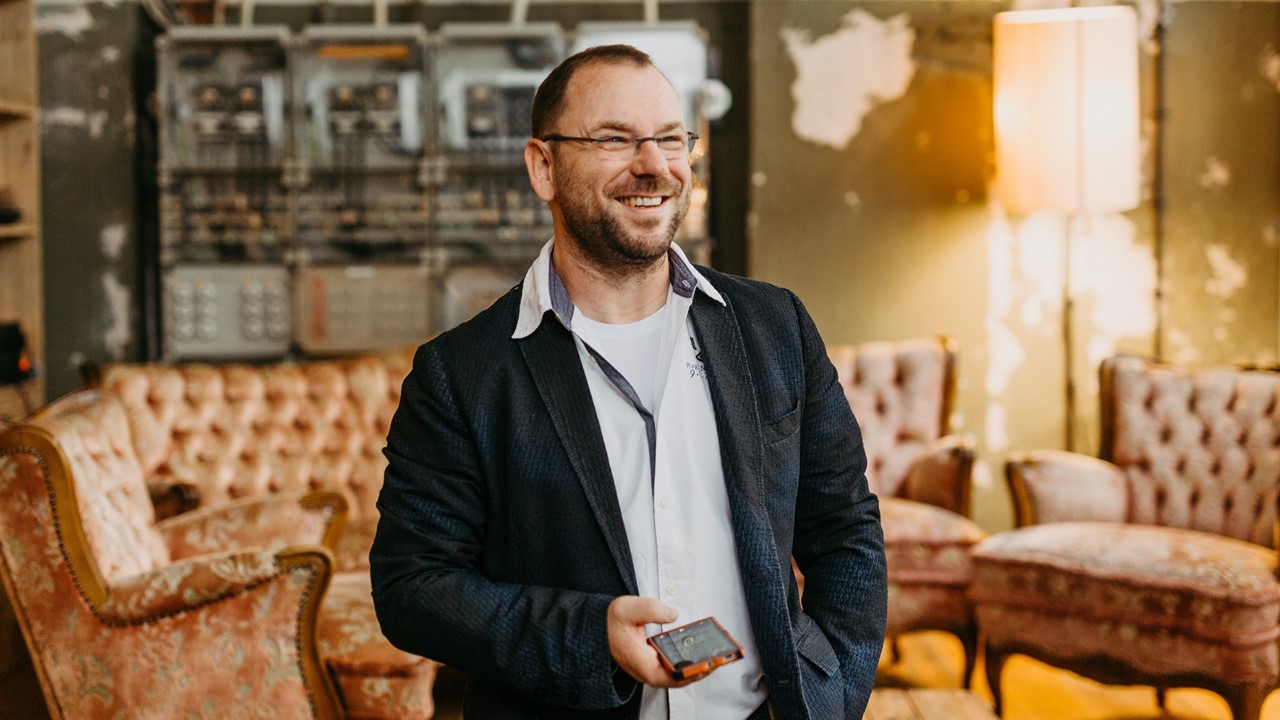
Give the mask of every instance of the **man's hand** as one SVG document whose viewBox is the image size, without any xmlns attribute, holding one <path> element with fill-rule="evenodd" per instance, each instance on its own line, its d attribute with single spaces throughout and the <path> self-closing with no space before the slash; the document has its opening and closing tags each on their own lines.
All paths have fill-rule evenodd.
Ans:
<svg viewBox="0 0 1280 720">
<path fill-rule="evenodd" d="M 637 681 L 650 686 L 664 688 L 684 687 L 697 679 L 678 680 L 660 664 L 656 650 L 647 643 L 645 624 L 664 624 L 674 622 L 678 616 L 677 611 L 655 599 L 632 596 L 620 596 L 611 602 L 607 615 L 607 628 L 610 653 L 615 663 Z"/>
</svg>

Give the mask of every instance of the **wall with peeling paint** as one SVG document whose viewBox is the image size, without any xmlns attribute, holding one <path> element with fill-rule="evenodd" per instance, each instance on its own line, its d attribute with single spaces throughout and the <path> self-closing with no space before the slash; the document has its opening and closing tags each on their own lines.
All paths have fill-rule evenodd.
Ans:
<svg viewBox="0 0 1280 720">
<path fill-rule="evenodd" d="M 51 398 L 80 385 L 81 362 L 139 359 L 143 324 L 140 227 L 152 213 L 139 190 L 144 165 L 138 145 L 136 102 L 153 83 L 149 48 L 156 29 L 136 3 L 93 3 L 37 2 L 37 28 L 39 35 L 43 207 L 47 333 L 45 370 Z"/>
<path fill-rule="evenodd" d="M 1280 297 L 1280 18 L 1280 2 L 1231 3 L 1198 1 L 1173 3 L 1169 20 L 1165 136 L 1163 267 L 1165 291 L 1162 331 L 1163 350 L 1169 357 L 1186 362 L 1250 362 L 1269 365 L 1280 360 L 1278 325 Z"/>
<path fill-rule="evenodd" d="M 1162 37 L 1167 51 L 1161 72 L 1158 2 L 1139 2 L 1144 148 L 1144 205 L 1131 212 L 1070 219 L 1050 213 L 1010 217 L 985 190 L 992 176 L 991 18 L 998 11 L 1067 3 L 955 1 L 854 2 L 806 0 L 752 4 L 752 190 L 749 244 L 750 274 L 794 289 L 806 303 L 830 344 L 944 333 L 957 338 L 963 348 L 955 428 L 974 435 L 980 450 L 974 518 L 990 531 L 1012 523 L 1002 466 L 1010 451 L 1066 447 L 1068 393 L 1064 298 L 1071 297 L 1070 366 L 1074 389 L 1073 448 L 1095 454 L 1098 446 L 1097 364 L 1113 352 L 1158 352 L 1179 360 L 1272 362 L 1276 361 L 1280 200 L 1280 3 L 1174 2 Z M 1162 190 L 1161 212 L 1152 200 Z M 1167 123 L 1156 122 L 1163 105 Z"/>
<path fill-rule="evenodd" d="M 1059 215 L 1008 216 L 986 193 L 991 177 L 991 17 L 997 11 L 1034 4 L 980 0 L 774 0 L 763 2 L 713 1 L 664 3 L 662 17 L 696 19 L 711 31 L 736 106 L 714 130 L 716 265 L 793 288 L 808 305 L 829 343 L 839 343 L 945 333 L 962 343 L 961 381 L 954 426 L 975 436 L 981 452 L 974 516 L 991 531 L 1011 523 L 1001 466 L 1010 451 L 1064 446 L 1066 390 L 1063 327 L 1065 253 L 1070 247 L 1076 449 L 1097 450 L 1096 363 L 1111 352 L 1162 352 L 1176 360 L 1276 362 L 1280 336 L 1280 1 L 1173 0 L 1161 38 L 1155 0 L 1139 1 L 1146 204 L 1133 212 L 1084 218 L 1070 226 Z M 78 385 L 78 360 L 141 359 L 147 352 L 142 299 L 148 291 L 141 265 L 155 208 L 147 193 L 153 162 L 137 104 L 151 83 L 153 27 L 135 2 L 80 3 L 50 0 L 40 5 L 49 381 L 54 394 Z M 533 4 L 529 20 L 637 19 L 640 5 Z M 422 22 L 504 20 L 508 7 L 434 5 Z"/>
</svg>

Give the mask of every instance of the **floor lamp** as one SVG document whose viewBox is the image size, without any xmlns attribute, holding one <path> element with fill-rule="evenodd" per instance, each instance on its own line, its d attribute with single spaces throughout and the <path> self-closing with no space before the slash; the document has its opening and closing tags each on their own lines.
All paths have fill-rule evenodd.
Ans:
<svg viewBox="0 0 1280 720">
<path fill-rule="evenodd" d="M 1095 213 L 1131 210 L 1140 204 L 1139 116 L 1136 13 L 1127 5 L 1002 12 L 994 18 L 994 105 L 996 168 L 996 193 L 1005 209 L 1013 213 L 1054 212 L 1064 215 L 1063 247 L 1064 255 L 1062 326 L 1066 399 L 1066 449 L 1074 449 L 1075 397 L 1072 312 L 1071 237 L 1081 219 Z"/>
</svg>

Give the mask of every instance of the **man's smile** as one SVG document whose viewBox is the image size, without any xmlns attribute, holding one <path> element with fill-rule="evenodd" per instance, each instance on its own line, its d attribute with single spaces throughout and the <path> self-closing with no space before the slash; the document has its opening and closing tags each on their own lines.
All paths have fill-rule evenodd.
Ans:
<svg viewBox="0 0 1280 720">
<path fill-rule="evenodd" d="M 669 196 L 624 196 L 617 198 L 619 202 L 630 207 L 646 208 L 647 207 L 657 207 L 665 203 Z"/>
</svg>

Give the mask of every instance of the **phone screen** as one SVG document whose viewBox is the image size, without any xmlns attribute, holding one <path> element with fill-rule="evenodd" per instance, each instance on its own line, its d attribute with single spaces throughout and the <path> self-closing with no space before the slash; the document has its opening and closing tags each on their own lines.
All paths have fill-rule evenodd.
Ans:
<svg viewBox="0 0 1280 720">
<path fill-rule="evenodd" d="M 708 617 L 680 627 L 649 637 L 647 642 L 656 649 L 664 666 L 677 678 L 686 679 L 709 672 L 715 668 L 741 658 L 743 653 L 741 647 L 715 619 Z"/>
</svg>

